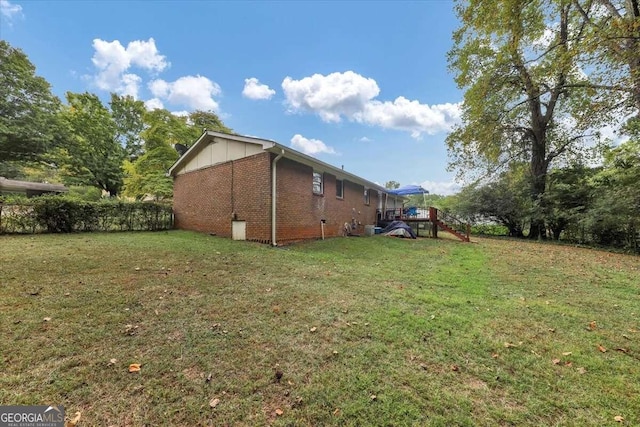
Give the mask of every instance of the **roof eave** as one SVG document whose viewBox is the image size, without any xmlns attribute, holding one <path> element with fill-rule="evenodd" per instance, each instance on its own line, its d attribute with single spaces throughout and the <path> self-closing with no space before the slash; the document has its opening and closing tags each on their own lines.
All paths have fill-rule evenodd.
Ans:
<svg viewBox="0 0 640 427">
<path fill-rule="evenodd" d="M 298 151 L 274 142 L 272 147 L 266 150 L 275 154 L 279 154 L 284 150 L 284 157 L 312 167 L 316 169 L 322 170 L 322 172 L 328 172 L 340 179 L 346 179 L 352 182 L 359 183 L 368 189 L 373 189 L 383 193 L 388 191 L 387 189 L 375 183 L 339 168 L 307 155 Z"/>
<path fill-rule="evenodd" d="M 381 186 L 358 176 L 300 152 L 289 147 L 284 146 L 274 141 L 260 138 L 210 131 L 205 131 L 198 139 L 171 167 L 168 172 L 169 176 L 173 176 L 176 171 L 199 151 L 200 147 L 218 138 L 230 139 L 236 141 L 262 145 L 263 150 L 276 154 L 280 154 L 284 151 L 284 157 L 291 159 L 315 168 L 320 169 L 324 172 L 329 172 L 339 178 L 362 184 L 365 188 L 377 190 L 379 192 L 385 193 L 389 190 Z"/>
</svg>

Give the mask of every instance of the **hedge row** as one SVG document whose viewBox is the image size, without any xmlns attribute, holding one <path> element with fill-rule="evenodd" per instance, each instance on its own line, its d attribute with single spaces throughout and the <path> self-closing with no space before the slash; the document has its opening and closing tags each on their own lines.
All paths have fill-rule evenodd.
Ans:
<svg viewBox="0 0 640 427">
<path fill-rule="evenodd" d="M 46 232 L 51 233 L 60 233 L 102 231 L 150 231 L 171 229 L 173 225 L 172 206 L 156 203 L 111 201 L 89 202 L 57 196 L 44 196 L 17 203 L 8 204 L 0 202 L 0 234 L 13 233 L 33 234 Z"/>
</svg>

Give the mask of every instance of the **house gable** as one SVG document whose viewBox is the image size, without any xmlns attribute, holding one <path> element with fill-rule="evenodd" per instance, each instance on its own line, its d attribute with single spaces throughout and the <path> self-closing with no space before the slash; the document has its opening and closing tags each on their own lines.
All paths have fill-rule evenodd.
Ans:
<svg viewBox="0 0 640 427">
<path fill-rule="evenodd" d="M 193 150 L 189 150 L 185 155 L 184 160 L 173 169 L 173 176 L 178 175 L 208 167 L 218 164 L 251 156 L 263 152 L 263 148 L 262 144 L 234 140 L 221 137 L 213 137 L 203 141 Z"/>
</svg>

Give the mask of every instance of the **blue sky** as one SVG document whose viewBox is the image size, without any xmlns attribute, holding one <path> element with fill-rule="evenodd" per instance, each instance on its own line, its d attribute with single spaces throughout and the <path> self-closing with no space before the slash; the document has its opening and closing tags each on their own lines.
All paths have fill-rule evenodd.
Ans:
<svg viewBox="0 0 640 427">
<path fill-rule="evenodd" d="M 237 133 L 275 140 L 380 184 L 392 179 L 404 184 L 422 184 L 433 193 L 449 194 L 456 189 L 454 174 L 446 171 L 447 159 L 445 140 L 447 133 L 459 119 L 461 95 L 447 67 L 446 54 L 452 45 L 451 34 L 459 26 L 450 1 L 391 2 L 324 2 L 104 1 L 0 1 L 0 38 L 23 50 L 62 99 L 66 91 L 96 93 L 106 102 L 111 91 L 131 95 L 147 103 L 148 108 L 162 107 L 178 114 L 196 109 L 212 109 Z"/>
</svg>

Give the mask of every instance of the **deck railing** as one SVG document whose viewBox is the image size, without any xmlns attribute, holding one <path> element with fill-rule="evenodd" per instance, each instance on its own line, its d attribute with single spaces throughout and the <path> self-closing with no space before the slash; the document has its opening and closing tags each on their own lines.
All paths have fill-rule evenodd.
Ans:
<svg viewBox="0 0 640 427">
<path fill-rule="evenodd" d="M 381 216 L 383 220 L 387 221 L 400 220 L 429 220 L 429 208 L 424 208 L 410 207 L 408 208 L 404 208 L 386 209 L 383 216 Z"/>
</svg>

